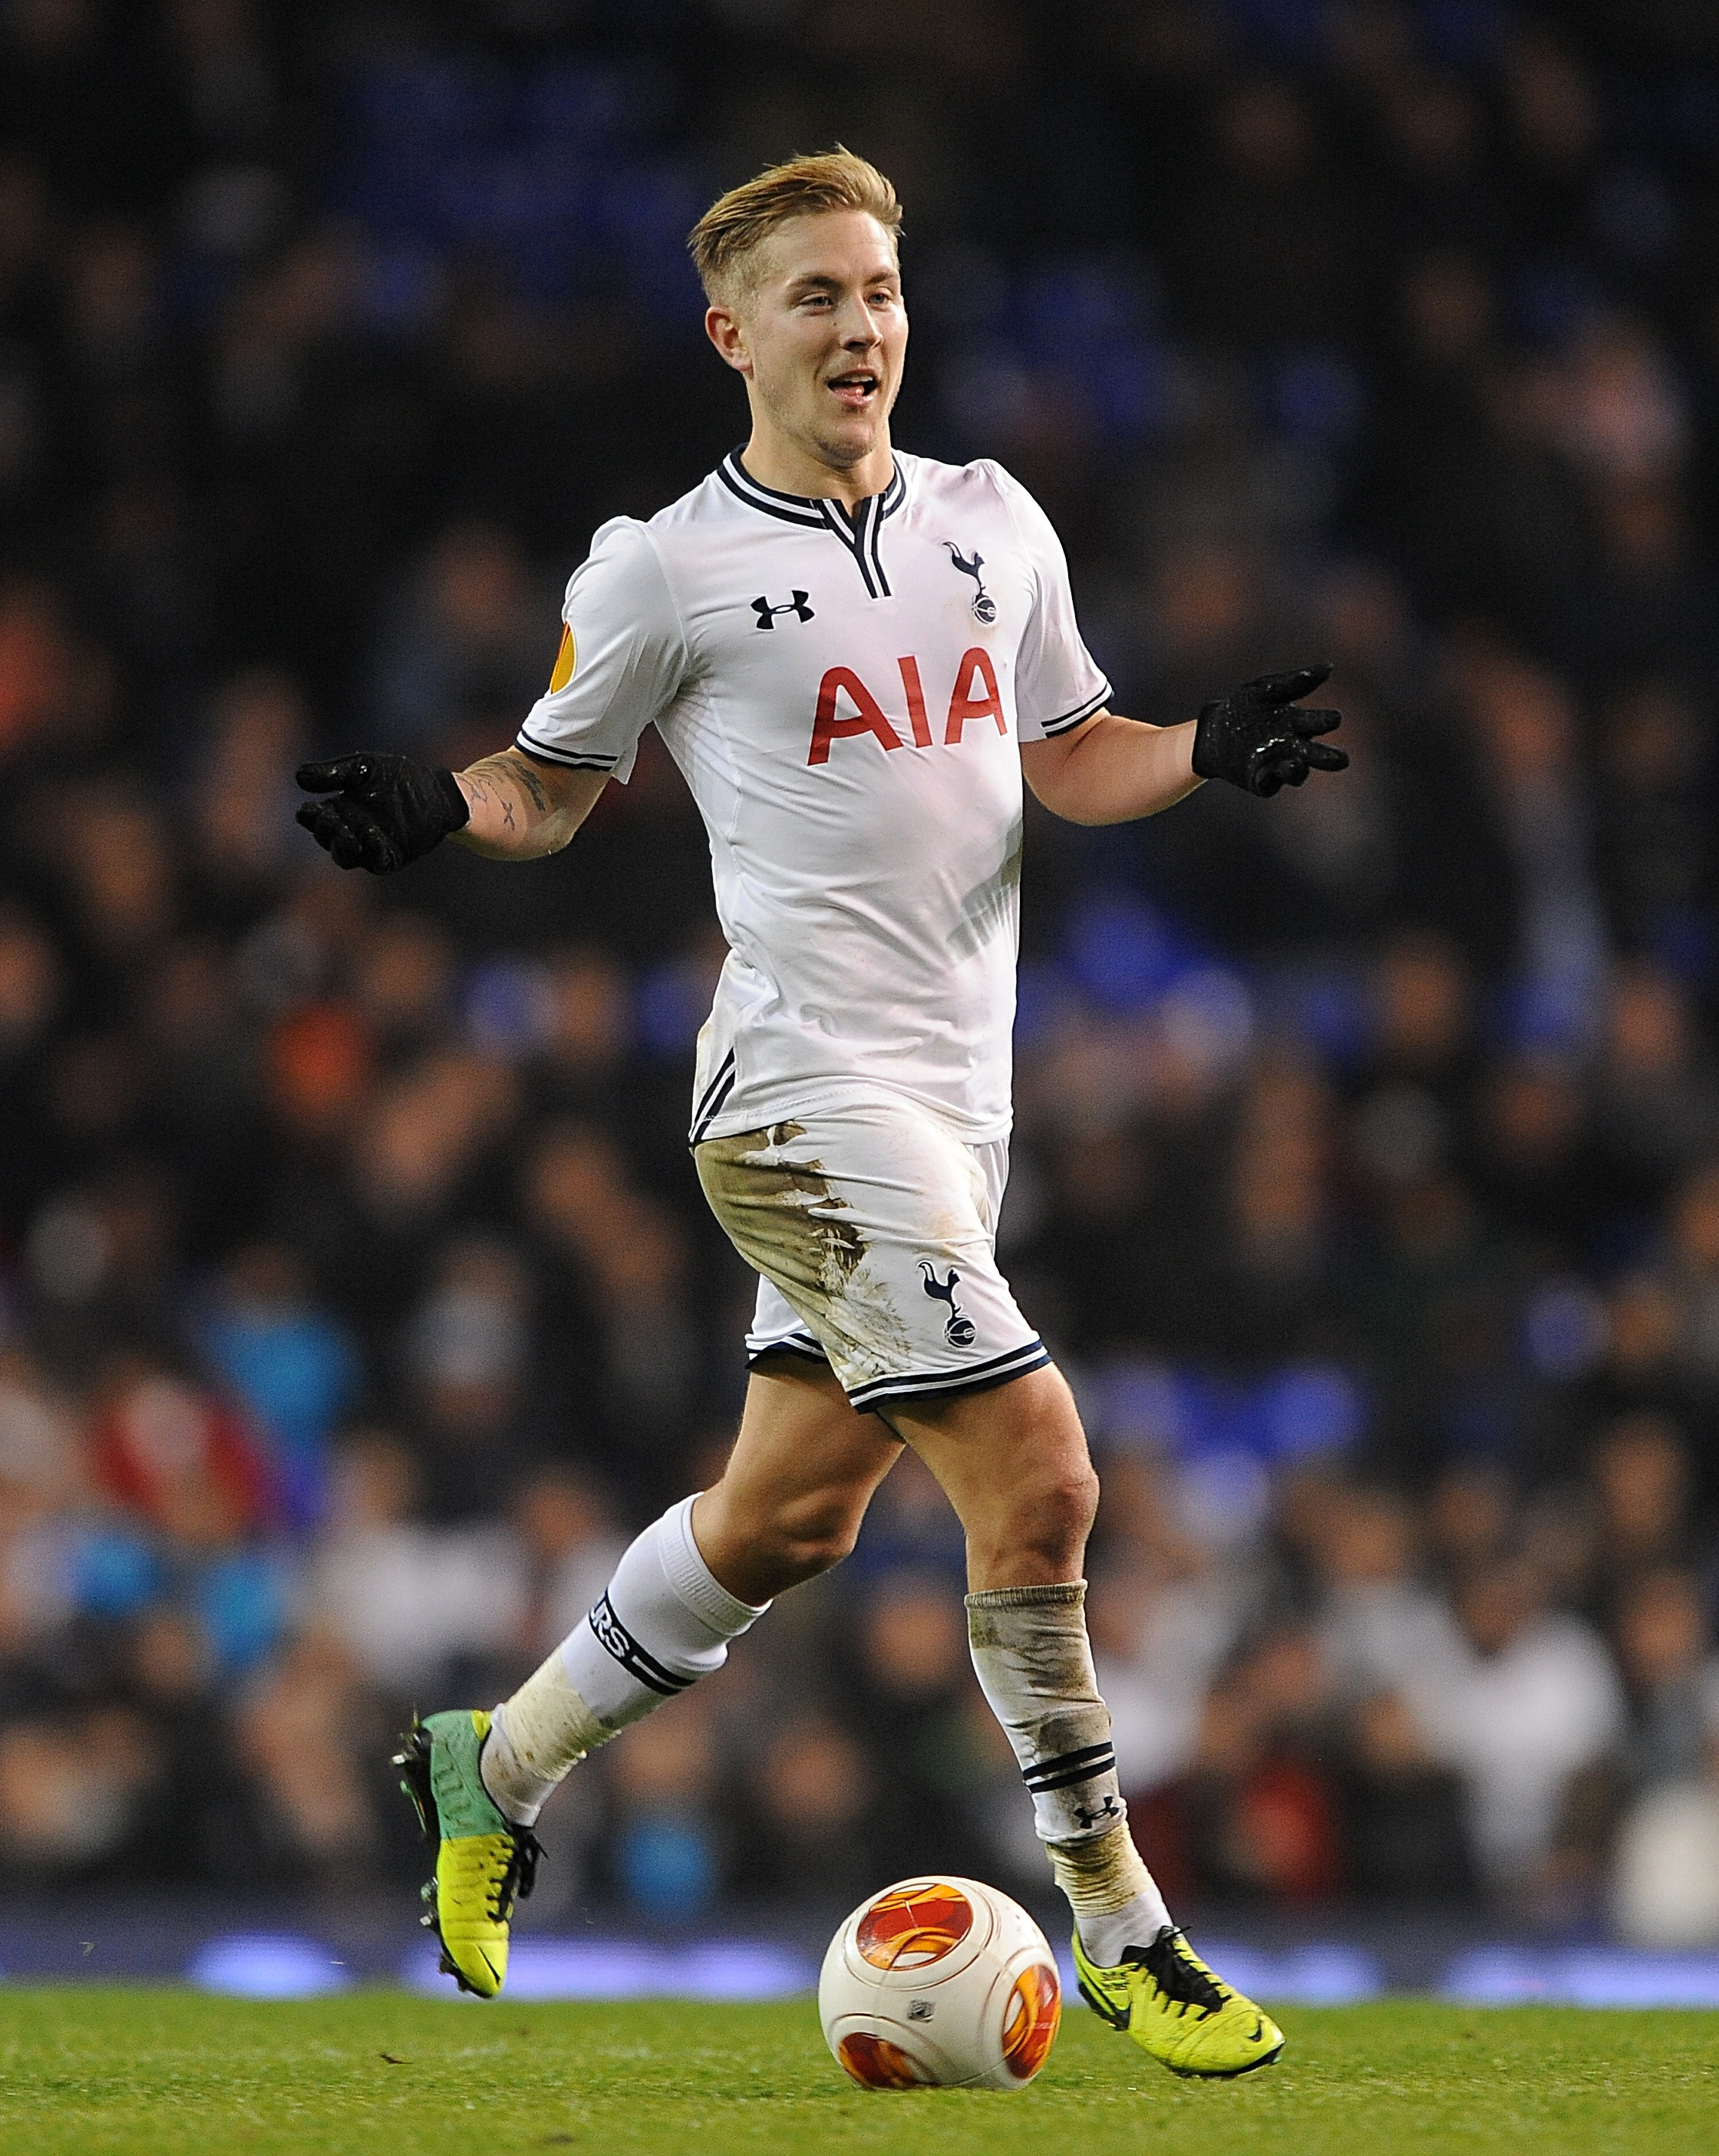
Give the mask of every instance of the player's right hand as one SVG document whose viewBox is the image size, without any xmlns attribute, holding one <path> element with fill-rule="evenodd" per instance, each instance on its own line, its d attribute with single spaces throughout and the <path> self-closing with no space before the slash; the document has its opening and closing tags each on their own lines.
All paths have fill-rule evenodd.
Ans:
<svg viewBox="0 0 1719 2156">
<path fill-rule="evenodd" d="M 1328 661 L 1304 668 L 1258 678 L 1203 707 L 1197 721 L 1192 756 L 1193 769 L 1200 778 L 1222 778 L 1257 796 L 1268 798 L 1285 785 L 1302 785 L 1310 770 L 1336 772 L 1348 767 L 1346 752 L 1315 738 L 1338 727 L 1341 715 L 1334 710 L 1290 708 L 1322 684 L 1334 670 Z"/>
<path fill-rule="evenodd" d="M 396 754 L 363 752 L 327 762 L 306 763 L 298 768 L 295 778 L 302 789 L 330 797 L 301 804 L 296 818 L 342 869 L 363 868 L 375 875 L 394 872 L 423 856 L 469 821 L 470 807 L 451 771 Z"/>
</svg>

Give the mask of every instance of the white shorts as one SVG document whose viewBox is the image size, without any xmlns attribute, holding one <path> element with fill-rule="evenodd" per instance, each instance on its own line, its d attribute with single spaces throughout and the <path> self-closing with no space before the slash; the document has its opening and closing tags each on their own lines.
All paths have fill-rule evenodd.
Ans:
<svg viewBox="0 0 1719 2156">
<path fill-rule="evenodd" d="M 893 1098 L 816 1113 L 753 1132 L 703 1142 L 693 1149 L 701 1183 L 715 1215 L 742 1255 L 762 1276 L 753 1326 L 746 1338 L 749 1360 L 783 1351 L 827 1361 L 856 1409 L 998 1384 L 1048 1363 L 1047 1351 L 1019 1312 L 995 1261 L 996 1222 L 1007 1173 L 1006 1140 L 969 1146 L 931 1113 Z"/>
</svg>

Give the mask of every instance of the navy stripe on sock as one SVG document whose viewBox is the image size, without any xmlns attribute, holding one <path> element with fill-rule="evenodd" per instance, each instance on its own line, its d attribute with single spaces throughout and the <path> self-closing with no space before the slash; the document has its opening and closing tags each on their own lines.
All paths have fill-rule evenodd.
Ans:
<svg viewBox="0 0 1719 2156">
<path fill-rule="evenodd" d="M 1114 1769 L 1115 1763 L 1114 1748 L 1109 1743 L 1058 1757 L 1023 1770 L 1023 1779 L 1031 1791 L 1045 1793 L 1094 1779 Z"/>
<path fill-rule="evenodd" d="M 689 1686 L 695 1680 L 669 1670 L 651 1656 L 619 1620 L 605 1593 L 589 1613 L 588 1620 L 598 1641 L 636 1680 L 663 1697 L 672 1697 Z"/>
</svg>

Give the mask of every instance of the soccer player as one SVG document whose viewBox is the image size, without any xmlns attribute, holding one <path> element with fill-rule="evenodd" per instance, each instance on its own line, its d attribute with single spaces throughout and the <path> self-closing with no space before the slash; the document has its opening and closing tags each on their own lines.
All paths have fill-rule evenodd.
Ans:
<svg viewBox="0 0 1719 2156">
<path fill-rule="evenodd" d="M 965 1530 L 973 1664 L 1017 1757 L 1053 1871 L 1073 1907 L 1081 1988 L 1096 2010 L 1177 2072 L 1233 2076 L 1274 2061 L 1283 2034 L 1192 1953 L 1132 1842 L 1085 1629 L 1082 1566 L 1098 1488 L 1071 1393 L 999 1274 L 992 1245 L 1006 1168 L 1023 780 L 1053 814 L 1091 824 L 1150 815 L 1215 778 L 1264 796 L 1347 762 L 1322 736 L 1338 714 L 1296 708 L 1328 667 L 1259 679 L 1166 729 L 1111 715 L 1109 686 L 1080 640 L 1061 545 L 1034 500 L 993 461 L 953 468 L 895 450 L 888 424 L 907 348 L 894 190 L 870 164 L 843 151 L 785 162 L 722 197 L 691 234 L 713 343 L 747 390 L 750 439 L 687 495 L 648 521 L 610 521 L 567 587 L 559 655 L 513 747 L 459 773 L 370 752 L 303 768 L 301 821 L 341 866 L 395 871 L 449 837 L 489 859 L 532 860 L 565 847 L 610 779 L 626 780 L 642 728 L 655 722 L 704 814 L 728 956 L 698 1050 L 690 1142 L 707 1200 L 759 1281 L 741 1429 L 721 1480 L 674 1507 L 631 1544 L 596 1607 L 538 1672 L 492 1711 L 442 1712 L 414 1728 L 398 1761 L 437 1855 L 429 1900 L 448 1974 L 486 1997 L 504 1983 L 511 1913 L 537 1862 L 533 1825 L 558 1782 L 590 1751 L 713 1671 L 778 1594 L 839 1562 L 904 1444 L 938 1476 Z"/>
</svg>

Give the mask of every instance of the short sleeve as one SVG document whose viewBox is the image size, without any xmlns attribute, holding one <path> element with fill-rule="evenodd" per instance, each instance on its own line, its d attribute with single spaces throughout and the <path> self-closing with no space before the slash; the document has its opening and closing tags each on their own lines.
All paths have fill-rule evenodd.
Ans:
<svg viewBox="0 0 1719 2156">
<path fill-rule="evenodd" d="M 517 738 L 517 747 L 534 757 L 565 767 L 606 772 L 625 783 L 631 773 L 639 735 L 675 699 L 689 660 L 682 625 L 656 550 L 640 523 L 617 518 L 598 531 L 588 557 L 570 578 L 564 605 L 562 636 L 548 688 L 528 714 Z"/>
<path fill-rule="evenodd" d="M 995 463 L 989 465 L 1031 567 L 1035 590 L 1033 608 L 1017 654 L 1015 676 L 1018 740 L 1025 744 L 1068 732 L 1104 707 L 1113 695 L 1110 685 L 1084 645 L 1078 627 L 1064 552 L 1051 521 L 1029 492 Z"/>
</svg>

